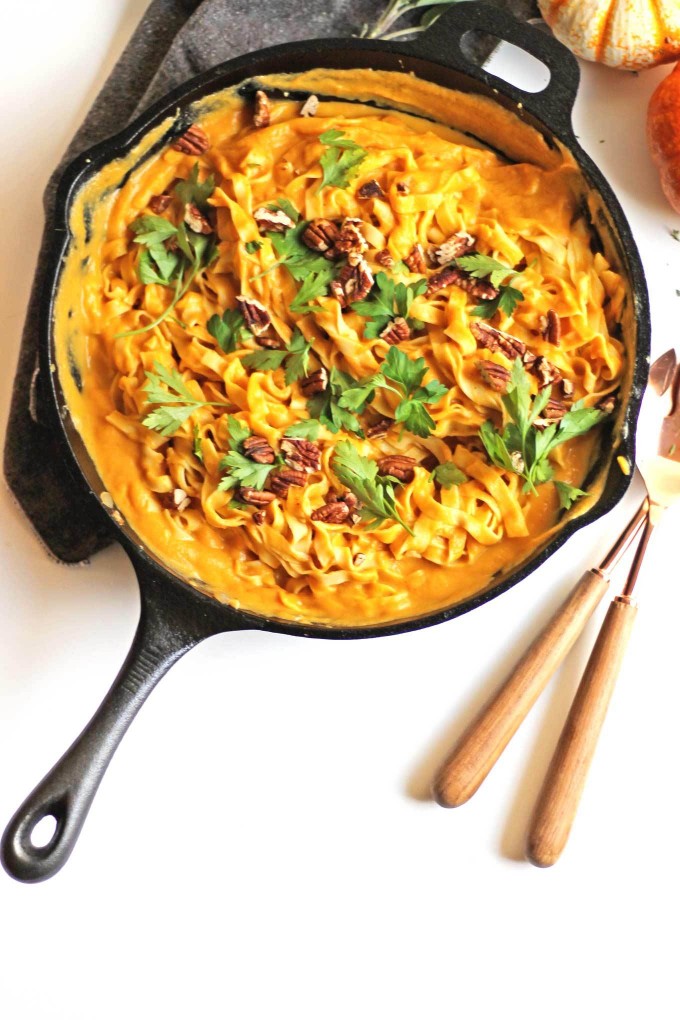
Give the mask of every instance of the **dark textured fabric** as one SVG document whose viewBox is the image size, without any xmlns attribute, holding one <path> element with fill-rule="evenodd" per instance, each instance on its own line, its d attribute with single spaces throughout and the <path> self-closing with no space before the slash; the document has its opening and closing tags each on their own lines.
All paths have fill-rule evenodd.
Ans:
<svg viewBox="0 0 680 1020">
<path fill-rule="evenodd" d="M 348 36 L 359 33 L 364 23 L 372 23 L 385 8 L 385 0 L 326 0 L 324 4 L 308 0 L 266 0 L 257 4 L 249 0 L 153 0 L 142 20 L 49 183 L 44 196 L 46 226 L 23 334 L 8 426 L 4 468 L 10 488 L 52 555 L 66 562 L 80 562 L 112 541 L 108 524 L 79 477 L 72 477 L 64 464 L 61 451 L 50 429 L 41 424 L 41 401 L 36 369 L 38 308 L 44 285 L 45 254 L 49 243 L 55 188 L 63 166 L 80 152 L 122 129 L 138 112 L 187 79 L 233 56 L 283 42 L 325 36 Z M 536 14 L 534 0 L 498 0 L 498 4 L 525 19 Z M 476 55 L 481 60 L 490 51 L 481 46 Z"/>
</svg>

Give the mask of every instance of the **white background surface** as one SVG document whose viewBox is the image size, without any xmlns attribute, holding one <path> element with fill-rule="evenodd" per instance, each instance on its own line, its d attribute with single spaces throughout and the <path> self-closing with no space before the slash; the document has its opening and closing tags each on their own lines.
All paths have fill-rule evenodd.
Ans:
<svg viewBox="0 0 680 1020">
<path fill-rule="evenodd" d="M 679 612 L 670 574 L 680 551 L 672 520 L 660 535 L 641 583 L 639 619 L 569 846 L 556 868 L 542 873 L 521 860 L 528 817 L 594 634 L 597 620 L 475 799 L 450 813 L 426 800 L 429 781 L 446 748 L 575 580 L 619 529 L 637 501 L 631 494 L 620 508 L 578 536 L 521 586 L 460 621 L 393 639 L 334 645 L 273 635 L 223 635 L 205 643 L 171 670 L 135 723 L 104 780 L 74 855 L 61 873 L 48 883 L 25 887 L 0 874 L 0 1015 L 11 1020 L 110 1020 L 230 1016 L 245 1020 L 292 1016 L 298 1020 L 592 1017 L 636 1016 L 660 1020 L 677 1016 L 679 689 L 675 653 Z M 91 715 L 124 658 L 136 624 L 138 597 L 131 567 L 119 549 L 106 550 L 88 567 L 70 569 L 50 561 L 3 488 L 0 539 L 0 821 L 2 825 Z M 5 12 L 0 84 L 3 101 L 0 271 L 3 359 L 0 391 L 3 424 L 42 224 L 41 193 L 48 176 L 145 8 L 145 0 L 42 2 Z M 649 277 L 657 353 L 678 340 L 680 246 L 668 233 L 680 223 L 663 200 L 644 142 L 646 100 L 664 71 L 632 76 L 586 65 L 574 119 L 582 142 L 607 175 L 632 221 Z M 513 59 L 500 55 L 494 66 L 512 68 Z"/>
</svg>

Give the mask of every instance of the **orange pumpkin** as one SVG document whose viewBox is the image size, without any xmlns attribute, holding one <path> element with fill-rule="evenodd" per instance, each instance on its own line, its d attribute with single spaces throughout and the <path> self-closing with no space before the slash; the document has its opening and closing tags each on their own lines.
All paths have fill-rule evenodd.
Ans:
<svg viewBox="0 0 680 1020">
<path fill-rule="evenodd" d="M 614 67 L 630 70 L 640 69 L 680 59 L 680 3 L 676 0 L 539 0 L 539 6 L 544 19 L 551 27 L 556 37 L 566 45 L 578 56 Z"/>
<path fill-rule="evenodd" d="M 647 124 L 648 142 L 652 157 L 659 170 L 662 188 L 671 206 L 680 214 L 680 64 L 677 64 L 672 73 L 659 84 L 652 96 L 649 104 Z"/>
</svg>

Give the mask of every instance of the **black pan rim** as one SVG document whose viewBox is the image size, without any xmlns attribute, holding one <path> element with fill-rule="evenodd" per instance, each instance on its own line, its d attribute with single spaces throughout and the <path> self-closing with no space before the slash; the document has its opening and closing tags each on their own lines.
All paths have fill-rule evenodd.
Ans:
<svg viewBox="0 0 680 1020">
<path fill-rule="evenodd" d="M 110 518 L 88 482 L 71 439 L 69 424 L 59 411 L 67 406 L 53 364 L 52 310 L 59 283 L 61 262 L 69 241 L 68 217 L 76 189 L 107 163 L 124 154 L 153 127 L 172 114 L 178 117 L 195 101 L 236 83 L 235 74 L 245 81 L 273 71 L 264 66 L 282 58 L 307 64 L 310 51 L 314 53 L 313 67 L 351 66 L 338 61 L 341 54 L 374 53 L 398 58 L 393 70 L 406 70 L 398 65 L 399 57 L 467 78 L 475 92 L 491 92 L 505 106 L 522 104 L 529 120 L 570 149 L 590 186 L 599 193 L 611 216 L 634 298 L 637 323 L 637 346 L 629 399 L 620 428 L 620 452 L 633 465 L 635 427 L 648 370 L 650 343 L 650 312 L 644 273 L 632 233 L 619 203 L 604 176 L 580 146 L 570 127 L 568 112 L 553 116 L 540 109 L 541 93 L 530 95 L 474 66 L 447 57 L 446 63 L 427 52 L 424 35 L 416 45 L 359 39 L 325 39 L 288 43 L 231 59 L 179 86 L 153 105 L 119 133 L 82 153 L 65 169 L 59 183 L 52 226 L 53 240 L 49 255 L 48 281 L 41 305 L 39 353 L 42 377 L 49 380 L 49 407 L 69 464 L 80 485 L 85 484 L 112 529 L 112 537 L 125 548 L 140 576 L 150 573 L 177 597 L 192 601 L 209 614 L 219 610 L 224 630 L 265 630 L 289 635 L 331 639 L 358 639 L 407 633 L 454 619 L 505 593 L 537 569 L 577 531 L 608 513 L 624 496 L 632 479 L 618 471 L 610 488 L 587 512 L 567 522 L 549 543 L 506 576 L 475 595 L 443 609 L 363 627 L 299 622 L 262 616 L 221 603 L 163 565 L 130 534 Z M 471 8 L 485 5 L 468 4 L 460 6 Z"/>
</svg>

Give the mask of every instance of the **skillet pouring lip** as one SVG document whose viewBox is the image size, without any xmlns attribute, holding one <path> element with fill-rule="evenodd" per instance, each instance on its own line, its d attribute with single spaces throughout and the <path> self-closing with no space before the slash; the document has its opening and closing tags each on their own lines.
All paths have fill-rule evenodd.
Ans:
<svg viewBox="0 0 680 1020">
<path fill-rule="evenodd" d="M 188 123 L 187 109 L 200 98 L 264 74 L 301 71 L 324 67 L 413 71 L 426 80 L 453 88 L 489 96 L 517 114 L 518 102 L 525 106 L 520 115 L 549 138 L 558 139 L 572 154 L 590 188 L 597 192 L 608 209 L 614 228 L 613 234 L 633 297 L 637 326 L 635 355 L 629 397 L 620 426 L 619 452 L 633 465 L 635 427 L 647 374 L 650 344 L 650 316 L 644 273 L 629 225 L 618 202 L 603 175 L 579 145 L 570 127 L 569 110 L 555 108 L 553 95 L 529 95 L 466 61 L 452 48 L 444 56 L 441 43 L 433 43 L 431 30 L 415 43 L 392 43 L 361 39 L 326 39 L 289 43 L 227 61 L 173 90 L 119 133 L 82 153 L 65 169 L 59 183 L 52 222 L 53 242 L 49 257 L 48 283 L 42 300 L 40 318 L 40 374 L 49 389 L 48 409 L 64 447 L 65 457 L 78 485 L 86 485 L 112 529 L 112 535 L 129 554 L 139 573 L 151 573 L 176 598 L 190 599 L 213 615 L 217 607 L 223 618 L 224 630 L 264 630 L 299 636 L 335 639 L 353 639 L 395 635 L 442 623 L 475 609 L 513 587 L 538 568 L 578 530 L 608 513 L 622 498 L 632 480 L 617 469 L 613 456 L 605 486 L 599 499 L 587 512 L 566 522 L 549 543 L 503 577 L 476 594 L 453 605 L 414 616 L 366 626 L 308 623 L 263 616 L 225 605 L 173 572 L 150 553 L 130 528 L 111 519 L 96 494 L 105 488 L 84 445 L 70 417 L 55 365 L 53 311 L 59 285 L 62 262 L 70 241 L 69 218 L 73 200 L 81 186 L 105 165 L 126 154 L 152 128 L 174 113 L 175 123 Z M 533 48 L 550 45 L 553 60 L 556 41 L 543 37 Z M 542 34 L 517 23 L 519 33 Z M 463 7 L 491 10 L 483 4 L 467 4 Z M 432 50 L 428 55 L 426 39 L 431 36 Z"/>
</svg>

